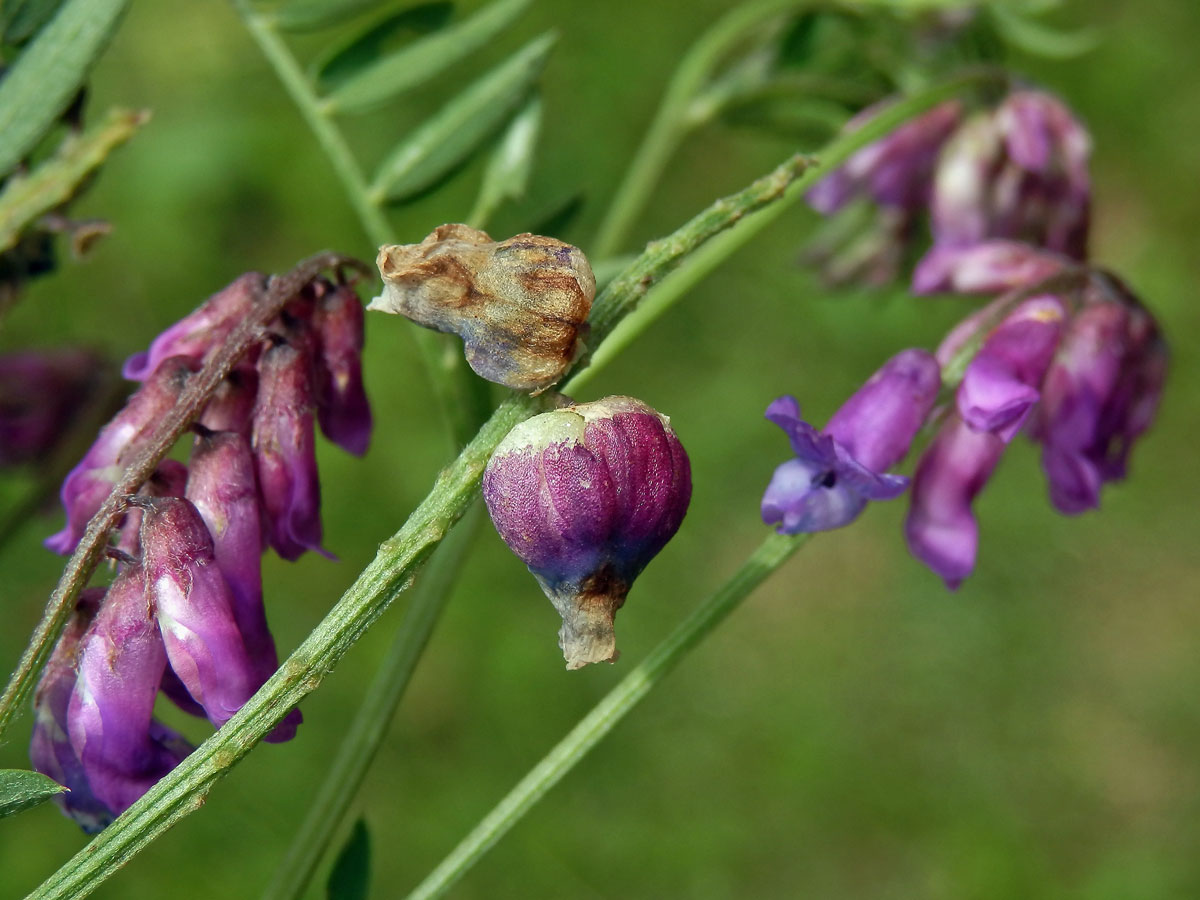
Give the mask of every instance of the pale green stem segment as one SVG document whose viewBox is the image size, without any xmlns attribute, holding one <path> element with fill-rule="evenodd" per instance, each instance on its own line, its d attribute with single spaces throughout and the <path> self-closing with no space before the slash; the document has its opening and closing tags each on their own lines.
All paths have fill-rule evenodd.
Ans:
<svg viewBox="0 0 1200 900">
<path fill-rule="evenodd" d="M 768 19 L 809 6 L 813 0 L 760 0 L 739 7 L 722 18 L 692 46 L 673 75 L 658 111 L 621 185 L 617 190 L 590 250 L 596 258 L 606 258 L 619 251 L 629 229 L 650 197 L 670 158 L 688 132 L 698 124 L 692 114 L 691 105 L 717 66 L 738 42 Z"/>
<path fill-rule="evenodd" d="M 731 578 L 667 636 L 639 665 L 632 670 L 503 798 L 409 896 L 409 900 L 421 900 L 441 896 L 502 837 L 663 679 L 684 657 L 811 536 L 806 534 L 787 536 L 772 534 L 758 547 Z"/>
<path fill-rule="evenodd" d="M 263 896 L 264 900 L 288 900 L 302 896 L 358 790 L 387 733 L 417 663 L 433 631 L 468 554 L 482 517 L 482 508 L 476 504 L 436 553 L 418 582 L 393 643 L 371 683 L 359 709 L 297 833 Z"/>
<path fill-rule="evenodd" d="M 258 12 L 245 0 L 235 0 L 235 5 L 248 31 L 273 69 L 327 156 L 370 242 L 377 248 L 381 245 L 399 243 L 382 207 L 373 199 L 364 175 L 344 136 L 284 40 L 273 27 L 268 16 Z M 439 407 L 447 421 L 456 448 L 466 443 L 491 409 L 488 386 L 467 368 L 458 338 L 420 328 L 410 329 L 422 355 Z"/>
<path fill-rule="evenodd" d="M 514 395 L 505 400 L 455 460 L 443 469 L 428 496 L 393 537 L 380 545 L 379 553 L 317 627 L 247 704 L 230 720 L 33 893 L 31 899 L 85 897 L 150 842 L 185 815 L 200 807 L 213 784 L 257 743 L 293 707 L 315 689 L 345 653 L 400 592 L 409 586 L 422 564 L 461 517 L 478 494 L 484 467 L 493 450 L 515 424 L 554 405 L 554 395 L 549 393 L 538 398 Z M 721 200 L 663 240 L 652 243 L 630 268 L 639 274 L 636 279 L 619 277 L 597 298 L 596 309 L 604 310 L 608 326 L 597 331 L 601 336 L 640 302 L 649 290 L 687 254 L 743 218 L 750 211 L 778 198 L 790 180 L 780 174 L 798 169 L 793 161 L 736 195 Z"/>
</svg>

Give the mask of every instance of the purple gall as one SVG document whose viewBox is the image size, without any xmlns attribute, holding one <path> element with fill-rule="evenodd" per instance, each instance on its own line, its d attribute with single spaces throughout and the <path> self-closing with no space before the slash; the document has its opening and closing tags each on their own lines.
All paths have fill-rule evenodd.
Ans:
<svg viewBox="0 0 1200 900">
<path fill-rule="evenodd" d="M 182 737 L 153 720 L 152 712 L 167 659 L 142 568 L 136 565 L 121 572 L 111 586 L 92 623 L 80 641 L 78 678 L 68 705 L 68 731 L 74 751 L 81 762 L 93 794 L 117 815 L 126 809 L 185 757 L 191 748 Z"/>
<path fill-rule="evenodd" d="M 129 380 L 143 381 L 156 371 L 163 361 L 171 357 L 182 356 L 201 364 L 210 352 L 214 351 L 250 310 L 267 282 L 263 274 L 251 272 L 241 276 L 221 291 L 209 298 L 198 308 L 155 338 L 149 349 L 132 355 L 126 362 L 122 370 L 123 376 Z"/>
<path fill-rule="evenodd" d="M 894 499 L 906 490 L 908 478 L 885 473 L 906 455 L 913 440 L 932 409 L 940 387 L 940 369 L 935 358 L 926 351 L 910 348 L 892 358 L 836 412 L 822 432 L 801 419 L 799 403 L 791 396 L 780 397 L 767 408 L 766 417 L 787 433 L 796 457 L 778 466 L 762 498 L 762 519 L 783 534 L 822 531 L 843 527 L 855 519 L 871 500 Z"/>
<path fill-rule="evenodd" d="M 187 357 L 171 357 L 160 364 L 144 384 L 130 397 L 125 406 L 104 428 L 81 462 L 67 475 L 61 490 L 61 499 L 66 512 L 67 524 L 63 530 L 46 539 L 45 545 L 54 552 L 65 554 L 72 552 L 85 530 L 88 522 L 100 508 L 129 461 L 141 450 L 161 417 L 175 405 L 188 377 L 198 365 Z"/>
<path fill-rule="evenodd" d="M 931 204 L 935 246 L 965 247 L 996 238 L 1022 241 L 1078 260 L 1085 259 L 1090 215 L 1089 136 L 1062 103 L 1044 92 L 1027 90 L 1011 93 L 995 110 L 978 114 L 963 125 L 945 147 L 937 167 Z"/>
<path fill-rule="evenodd" d="M 287 342 L 279 342 L 268 348 L 259 361 L 260 384 L 252 424 L 252 446 L 268 541 L 282 558 L 293 561 L 310 549 L 327 554 L 321 547 L 320 487 L 316 461 L 313 413 L 312 360 L 302 349 Z"/>
<path fill-rule="evenodd" d="M 558 639 L 569 669 L 617 658 L 612 619 L 625 601 L 633 581 L 679 529 L 692 494 L 688 457 L 666 418 L 637 399 L 617 396 L 590 403 L 578 404 L 538 415 L 517 426 L 498 446 L 484 473 L 483 494 L 490 516 L 504 542 L 526 564 L 564 620 Z"/>
<path fill-rule="evenodd" d="M 68 728 L 69 702 L 79 676 L 80 641 L 98 611 L 104 588 L 89 588 L 81 592 L 75 609 L 49 659 L 40 679 L 34 698 L 34 723 L 29 751 L 33 768 L 69 789 L 53 798 L 62 811 L 90 835 L 102 830 L 115 816 L 112 810 L 93 794 L 83 766 L 71 744 Z"/>
<path fill-rule="evenodd" d="M 363 384 L 361 354 L 364 344 L 364 309 L 354 289 L 348 285 L 336 288 L 317 301 L 312 320 L 318 346 L 316 358 L 316 396 L 318 421 L 322 431 L 329 439 L 353 455 L 363 456 L 368 448 L 372 427 L 372 415 Z"/>
<path fill-rule="evenodd" d="M 202 518 L 190 501 L 180 498 L 135 498 L 143 507 L 141 537 L 147 596 L 157 618 L 170 666 L 193 699 L 203 707 L 210 721 L 218 728 L 234 715 L 262 682 L 248 656 L 235 616 L 233 594 L 217 563 L 213 542 Z M 161 679 L 161 670 L 155 680 L 156 690 Z"/>
</svg>

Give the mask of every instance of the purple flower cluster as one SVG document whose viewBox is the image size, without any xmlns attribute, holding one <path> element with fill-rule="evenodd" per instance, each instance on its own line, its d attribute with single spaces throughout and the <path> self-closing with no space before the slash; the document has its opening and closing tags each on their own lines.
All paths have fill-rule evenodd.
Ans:
<svg viewBox="0 0 1200 900">
<path fill-rule="evenodd" d="M 165 459 L 131 502 L 116 536 L 117 576 L 108 589 L 86 591 L 45 672 L 35 698 L 36 722 L 30 751 L 34 766 L 72 789 L 60 805 L 87 830 L 97 830 L 129 806 L 191 750 L 185 741 L 151 717 L 159 690 L 186 711 L 222 726 L 277 669 L 278 658 L 263 606 L 261 559 L 267 545 L 289 560 L 310 549 L 323 553 L 319 487 L 314 445 L 315 419 L 328 437 L 352 453 L 365 453 L 372 423 L 362 381 L 363 309 L 352 287 L 317 278 L 290 300 L 261 341 L 222 384 L 199 415 L 188 463 Z M 202 367 L 250 310 L 264 283 L 262 275 L 248 274 L 235 281 L 126 362 L 125 376 L 144 382 L 64 481 L 62 492 L 68 525 L 45 542 L 53 550 L 69 554 L 125 469 L 150 439 L 158 420 L 174 406 L 190 376 Z M 293 709 L 266 740 L 289 741 L 302 718 Z"/>
<path fill-rule="evenodd" d="M 95 354 L 78 348 L 44 352 L 28 351 L 0 356 L 0 468 L 42 461 L 56 449 L 79 411 L 94 397 L 98 371 L 103 363 Z"/>
<path fill-rule="evenodd" d="M 1167 353 L 1155 320 L 1131 291 L 1111 274 L 1084 265 L 1090 212 L 1087 134 L 1060 102 L 1040 92 L 1019 90 L 990 112 L 979 113 L 953 131 L 941 106 L 863 150 L 811 191 L 810 202 L 825 213 L 840 208 L 855 193 L 914 217 L 928 205 L 934 244 L 913 270 L 913 292 L 1000 295 L 961 322 L 944 339 L 935 356 L 909 350 L 894 358 L 836 414 L 822 433 L 801 420 L 795 399 L 783 396 L 768 408 L 767 417 L 788 432 L 796 458 L 778 467 L 761 503 L 764 520 L 786 534 L 823 530 L 848 524 L 870 500 L 897 497 L 908 482 L 884 471 L 901 459 L 926 418 L 939 418 L 940 427 L 916 465 L 905 531 L 910 551 L 955 589 L 975 567 L 979 531 L 972 507 L 1013 438 L 1022 430 L 1040 444 L 1051 502 L 1064 515 L 1098 507 L 1102 484 L 1125 477 L 1131 446 L 1153 421 L 1165 378 Z M 941 374 L 955 390 L 953 402 L 931 417 Z"/>
</svg>

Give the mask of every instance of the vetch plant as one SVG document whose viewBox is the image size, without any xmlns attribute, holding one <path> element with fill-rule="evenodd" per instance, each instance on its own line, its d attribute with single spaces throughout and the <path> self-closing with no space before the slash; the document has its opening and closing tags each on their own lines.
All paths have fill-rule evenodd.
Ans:
<svg viewBox="0 0 1200 900">
<path fill-rule="evenodd" d="M 521 26 L 528 0 L 497 0 L 464 15 L 441 3 L 381 11 L 365 0 L 235 1 L 237 13 L 325 153 L 366 238 L 346 235 L 343 253 L 320 253 L 277 276 L 239 275 L 126 359 L 122 374 L 137 385 L 61 480 L 64 526 L 44 543 L 70 560 L 0 700 L 0 734 L 11 742 L 31 705 L 30 766 L 69 791 L 42 790 L 93 839 L 29 896 L 78 898 L 91 892 L 183 817 L 199 809 L 222 777 L 250 751 L 283 755 L 307 737 L 299 707 L 394 600 L 408 600 L 405 618 L 266 894 L 299 898 L 335 837 L 473 546 L 480 497 L 497 532 L 562 617 L 559 641 L 568 670 L 613 661 L 620 680 L 411 893 L 441 896 L 735 608 L 815 534 L 871 518 L 871 502 L 908 498 L 903 534 L 912 554 L 954 590 L 975 570 L 980 537 L 975 502 L 1021 433 L 1039 444 L 1053 508 L 1071 516 L 1099 505 L 1102 485 L 1127 477 L 1133 446 L 1152 425 L 1166 380 L 1167 348 L 1157 319 L 1127 285 L 1090 259 L 1092 140 L 1065 102 L 998 65 L 1004 42 L 1028 50 L 1073 43 L 1008 5 L 748 2 L 714 24 L 680 64 L 646 138 L 593 235 L 572 238 L 567 215 L 536 216 L 522 200 L 536 182 L 535 147 L 555 108 L 540 101 L 538 81 L 554 47 L 573 38 L 544 33 L 473 79 L 403 135 L 370 175 L 341 122 L 405 98 Z M 824 401 L 799 358 L 764 396 L 746 398 L 746 418 L 719 426 L 750 432 L 771 395 L 765 416 L 787 435 L 793 457 L 745 460 L 766 486 L 727 514 L 729 530 L 762 528 L 761 546 L 641 660 L 619 659 L 613 622 L 636 580 L 688 525 L 688 503 L 714 481 L 713 460 L 680 442 L 703 423 L 657 413 L 620 371 L 618 394 L 584 400 L 590 380 L 712 270 L 803 201 L 828 221 L 806 254 L 830 285 L 912 289 L 896 302 L 921 307 L 933 293 L 988 297 L 928 350 L 899 335 L 876 371 L 817 429 L 800 414 Z M 267 621 L 288 613 L 262 568 L 267 549 L 292 563 L 311 551 L 332 561 L 321 504 L 339 488 L 318 470 L 317 431 L 350 455 L 365 457 L 385 411 L 367 401 L 368 328 L 404 330 L 421 353 L 428 385 L 456 449 L 422 499 L 298 647 L 278 647 Z M 14 67 L 0 84 L 0 120 L 22 124 L 1 137 L 0 221 L 12 221 L 21 273 L 5 281 L 6 298 L 16 298 L 34 272 L 49 225 L 132 126 L 78 164 L 67 101 L 78 93 L 124 4 L 30 4 L 0 18 Z M 794 153 L 775 169 L 637 249 L 630 238 L 678 146 L 695 131 L 727 121 L 783 132 Z M 0 405 L 0 464 L 21 466 L 58 443 L 84 405 L 86 356 L 21 353 L 0 357 L 0 399 L 28 391 L 38 402 Z M 373 838 L 361 820 L 330 876 L 330 896 L 365 896 Z M 469 221 L 440 189 L 489 153 Z M 307 65 L 294 54 L 289 34 L 345 26 Z M 60 187 L 38 216 L 17 188 L 40 172 Z M 750 330 L 774 327 L 749 283 L 737 309 Z M 405 458 L 356 460 L 365 481 L 407 471 Z M 64 60 L 43 110 L 31 84 Z M 13 790 L 0 813 L 30 805 Z M 358 259 L 376 257 L 381 287 Z"/>
</svg>

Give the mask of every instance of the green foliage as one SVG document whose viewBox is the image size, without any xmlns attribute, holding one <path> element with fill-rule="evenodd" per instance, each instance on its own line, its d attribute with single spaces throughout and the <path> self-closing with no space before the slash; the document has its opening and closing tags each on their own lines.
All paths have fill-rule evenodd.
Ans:
<svg viewBox="0 0 1200 900">
<path fill-rule="evenodd" d="M 10 769 L 0 769 L 0 818 L 11 816 L 36 806 L 68 789 L 46 776 L 34 771 Z"/>
<path fill-rule="evenodd" d="M 360 818 L 355 823 L 349 837 L 339 853 L 328 878 L 326 895 L 329 900 L 366 900 L 369 894 L 370 878 L 370 861 L 371 853 L 369 832 L 364 819 Z"/>
<path fill-rule="evenodd" d="M 345 20 L 380 5 L 380 0 L 286 0 L 271 15 L 273 25 L 281 30 L 299 32 L 318 30 L 339 24 Z"/>
</svg>

